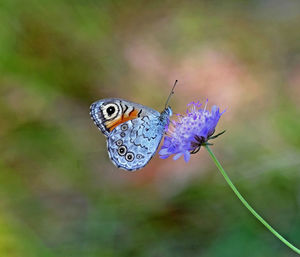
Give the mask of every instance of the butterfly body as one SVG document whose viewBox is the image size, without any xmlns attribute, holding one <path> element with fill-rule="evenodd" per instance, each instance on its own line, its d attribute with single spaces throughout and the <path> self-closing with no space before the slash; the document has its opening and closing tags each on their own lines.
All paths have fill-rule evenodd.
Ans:
<svg viewBox="0 0 300 257">
<path fill-rule="evenodd" d="M 107 138 L 107 147 L 109 156 L 112 161 L 117 167 L 130 171 L 134 171 L 142 168 L 147 164 L 156 152 L 162 138 L 165 130 L 169 122 L 169 118 L 172 114 L 171 108 L 168 107 L 161 113 L 151 108 L 132 102 L 117 98 L 110 98 L 100 100 L 92 104 L 90 108 L 90 114 L 94 122 Z"/>
</svg>

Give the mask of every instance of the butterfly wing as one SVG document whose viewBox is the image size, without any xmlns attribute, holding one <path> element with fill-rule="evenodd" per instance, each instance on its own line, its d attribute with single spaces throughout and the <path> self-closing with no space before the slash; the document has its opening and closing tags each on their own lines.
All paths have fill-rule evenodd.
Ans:
<svg viewBox="0 0 300 257">
<path fill-rule="evenodd" d="M 164 131 L 164 127 L 159 118 L 160 117 L 150 115 L 128 121 L 115 128 L 111 134 L 108 138 L 107 144 L 109 155 L 113 163 L 119 168 L 131 171 L 137 170 L 145 166 L 150 160 L 156 152 L 160 142 L 163 136 Z"/>
<path fill-rule="evenodd" d="M 142 105 L 121 99 L 117 98 L 108 98 L 104 99 L 94 102 L 90 107 L 90 115 L 97 127 L 101 130 L 104 135 L 108 137 L 113 130 L 118 126 L 126 121 L 144 117 L 145 116 L 158 116 L 161 114 L 155 110 Z"/>
<path fill-rule="evenodd" d="M 137 170 L 145 166 L 153 156 L 155 153 L 163 136 L 165 127 L 169 120 L 169 115 L 162 115 L 157 111 L 148 107 L 120 99 L 113 98 L 111 99 L 106 99 L 95 102 L 91 107 L 91 116 L 95 123 L 99 128 L 107 137 L 107 145 L 109 156 L 113 163 L 119 168 L 131 171 Z"/>
</svg>

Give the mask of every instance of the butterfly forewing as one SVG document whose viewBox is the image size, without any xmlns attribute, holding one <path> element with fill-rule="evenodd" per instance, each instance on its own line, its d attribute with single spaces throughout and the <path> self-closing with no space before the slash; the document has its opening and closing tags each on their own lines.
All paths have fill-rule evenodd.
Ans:
<svg viewBox="0 0 300 257">
<path fill-rule="evenodd" d="M 107 136 L 118 126 L 123 123 L 129 120 L 140 118 L 144 116 L 158 116 L 161 114 L 155 110 L 142 105 L 121 99 L 117 98 L 109 98 L 107 99 L 103 99 L 96 102 L 91 105 L 90 110 L 90 114 L 94 122 L 103 133 Z"/>
</svg>

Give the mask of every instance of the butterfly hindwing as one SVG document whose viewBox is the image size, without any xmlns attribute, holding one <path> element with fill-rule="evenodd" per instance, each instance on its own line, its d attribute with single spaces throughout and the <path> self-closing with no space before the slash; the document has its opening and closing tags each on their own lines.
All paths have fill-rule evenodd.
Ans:
<svg viewBox="0 0 300 257">
<path fill-rule="evenodd" d="M 112 161 L 117 167 L 132 171 L 139 169 L 145 166 L 154 155 L 158 147 L 163 135 L 164 128 L 160 122 L 158 117 L 153 117 L 150 119 L 146 116 L 128 121 L 115 128 L 107 140 L 107 144 L 109 155 Z"/>
</svg>

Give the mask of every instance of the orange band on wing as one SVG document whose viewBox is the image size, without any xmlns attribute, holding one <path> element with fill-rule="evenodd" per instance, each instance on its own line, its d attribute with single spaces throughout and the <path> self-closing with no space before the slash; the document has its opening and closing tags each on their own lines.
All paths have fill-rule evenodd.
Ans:
<svg viewBox="0 0 300 257">
<path fill-rule="evenodd" d="M 111 131 L 118 126 L 123 123 L 129 120 L 130 120 L 134 119 L 138 117 L 138 114 L 139 110 L 134 110 L 130 112 L 130 114 L 125 116 L 124 114 L 119 118 L 115 120 L 110 122 L 107 124 L 107 128 Z"/>
</svg>

